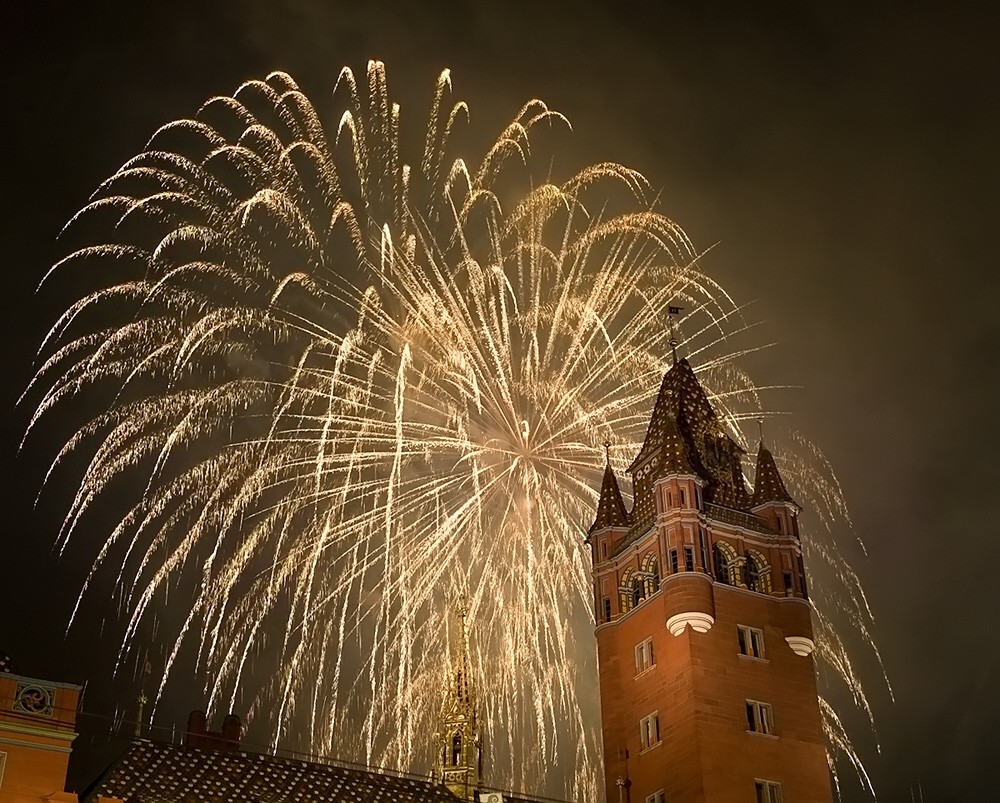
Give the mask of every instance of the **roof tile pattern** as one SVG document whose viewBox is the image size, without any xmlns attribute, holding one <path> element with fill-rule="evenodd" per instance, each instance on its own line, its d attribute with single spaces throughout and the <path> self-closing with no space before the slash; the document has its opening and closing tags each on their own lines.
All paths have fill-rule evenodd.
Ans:
<svg viewBox="0 0 1000 803">
<path fill-rule="evenodd" d="M 754 483 L 754 491 L 752 499 L 752 506 L 756 507 L 770 502 L 796 504 L 788 492 L 778 470 L 773 456 L 761 440 L 758 450 Z"/>
<path fill-rule="evenodd" d="M 666 372 L 657 397 L 643 446 L 628 470 L 634 472 L 652 462 L 655 477 L 671 471 L 671 464 L 661 464 L 666 456 L 675 461 L 674 465 L 683 465 L 684 460 L 705 483 L 705 501 L 736 509 L 750 510 L 750 496 L 744 483 L 741 462 L 742 450 L 726 433 L 690 364 L 686 359 L 681 359 Z M 642 507 L 641 493 L 637 490 L 636 505 Z M 642 493 L 652 493 L 652 487 L 643 484 Z M 683 455 L 677 445 L 677 435 L 683 443 Z"/>
<path fill-rule="evenodd" d="M 629 523 L 629 517 L 623 500 L 618 482 L 609 462 L 605 469 L 595 520 L 588 533 L 611 527 L 627 527 Z"/>
<path fill-rule="evenodd" d="M 0 648 L 0 672 L 3 672 L 13 674 L 17 674 L 17 671 L 9 655 Z"/>
<path fill-rule="evenodd" d="M 209 751 L 137 740 L 129 750 L 94 786 L 83 799 L 90 802 L 100 795 L 116 797 L 130 803 L 152 801 L 178 803 L 301 803 L 373 801 L 399 803 L 455 803 L 456 799 L 447 789 L 428 780 L 330 764 L 313 763 L 253 753 Z"/>
</svg>

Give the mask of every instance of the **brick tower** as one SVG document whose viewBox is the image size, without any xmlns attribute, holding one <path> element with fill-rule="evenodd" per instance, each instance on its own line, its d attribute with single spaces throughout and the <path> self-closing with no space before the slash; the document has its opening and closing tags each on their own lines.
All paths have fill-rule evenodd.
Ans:
<svg viewBox="0 0 1000 803">
<path fill-rule="evenodd" d="M 743 479 L 740 447 L 727 435 L 687 360 L 681 359 L 665 374 L 644 442 L 631 467 L 635 505 L 628 512 L 610 463 L 606 466 L 596 517 L 587 537 L 592 550 L 607 803 L 784 803 L 831 803 L 832 794 L 814 672 L 812 628 L 797 523 L 798 507 L 787 492 L 772 456 L 762 441 L 758 448 L 754 491 L 749 494 Z"/>
</svg>

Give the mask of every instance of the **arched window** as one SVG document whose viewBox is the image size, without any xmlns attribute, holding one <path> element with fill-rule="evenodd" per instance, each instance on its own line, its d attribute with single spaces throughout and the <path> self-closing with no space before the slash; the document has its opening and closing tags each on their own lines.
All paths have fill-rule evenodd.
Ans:
<svg viewBox="0 0 1000 803">
<path fill-rule="evenodd" d="M 733 547 L 723 541 L 718 541 L 713 544 L 713 553 L 716 582 L 732 585 L 738 585 L 738 578 L 734 576 L 738 569 L 737 555 Z"/>
<path fill-rule="evenodd" d="M 634 570 L 628 568 L 621 577 L 619 589 L 620 607 L 622 613 L 627 612 L 637 605 L 639 600 L 635 590 L 637 581 Z"/>
<path fill-rule="evenodd" d="M 760 593 L 769 594 L 771 591 L 771 576 L 770 567 L 767 563 L 763 555 L 755 550 L 749 550 L 747 554 L 747 585 L 749 589 Z"/>
<path fill-rule="evenodd" d="M 460 733 L 455 733 L 452 740 L 452 766 L 458 766 L 461 760 L 462 746 L 462 737 Z"/>
<path fill-rule="evenodd" d="M 650 552 L 644 557 L 642 565 L 644 592 L 644 597 L 648 598 L 658 591 L 660 582 L 658 558 L 655 552 Z"/>
</svg>

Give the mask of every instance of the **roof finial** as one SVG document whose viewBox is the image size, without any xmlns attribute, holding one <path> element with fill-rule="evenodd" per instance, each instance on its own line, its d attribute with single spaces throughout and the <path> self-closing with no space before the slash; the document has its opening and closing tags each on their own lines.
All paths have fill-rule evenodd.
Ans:
<svg viewBox="0 0 1000 803">
<path fill-rule="evenodd" d="M 763 430 L 763 417 L 759 417 L 757 420 L 759 431 L 759 440 L 762 445 L 764 441 Z"/>
<path fill-rule="evenodd" d="M 606 440 L 603 445 L 605 449 L 606 455 L 606 465 L 610 465 L 610 448 L 612 444 L 610 440 Z"/>
<path fill-rule="evenodd" d="M 672 354 L 672 364 L 677 365 L 677 354 L 676 350 L 678 343 L 676 336 L 676 332 L 674 316 L 679 316 L 684 308 L 679 306 L 668 305 L 668 316 L 670 331 L 670 337 L 669 342 Z"/>
</svg>

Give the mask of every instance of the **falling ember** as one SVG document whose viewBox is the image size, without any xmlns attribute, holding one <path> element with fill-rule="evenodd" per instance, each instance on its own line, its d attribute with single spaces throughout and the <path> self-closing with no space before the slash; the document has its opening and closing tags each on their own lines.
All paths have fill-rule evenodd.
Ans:
<svg viewBox="0 0 1000 803">
<path fill-rule="evenodd" d="M 405 163 L 399 107 L 390 101 L 384 67 L 372 62 L 364 90 L 345 68 L 334 95 L 345 107 L 332 130 L 289 76 L 279 72 L 207 102 L 193 119 L 170 122 L 108 180 L 67 226 L 66 237 L 111 229 L 101 242 L 78 248 L 54 267 L 56 273 L 87 268 L 99 286 L 67 309 L 45 339 L 42 363 L 27 393 L 42 395 L 30 427 L 80 393 L 105 399 L 98 413 L 69 439 L 53 466 L 77 450 L 91 457 L 58 539 L 64 547 L 91 506 L 126 474 L 144 481 L 99 550 L 88 583 L 102 565 L 121 566 L 116 582 L 129 616 L 121 660 L 138 647 L 144 622 L 156 620 L 169 588 L 191 588 L 193 601 L 171 637 L 158 692 L 162 695 L 183 644 L 195 643 L 213 708 L 249 699 L 277 743 L 381 765 L 427 771 L 447 648 L 447 601 L 460 591 L 469 600 L 470 638 L 480 691 L 490 784 L 594 801 L 601 773 L 589 564 L 581 542 L 595 505 L 606 440 L 618 469 L 637 452 L 675 332 L 667 324 L 670 306 L 684 302 L 680 342 L 735 440 L 746 445 L 741 425 L 761 417 L 759 390 L 741 369 L 732 340 L 746 329 L 739 307 L 698 266 L 698 256 L 680 227 L 650 207 L 645 178 L 615 163 L 591 165 L 559 183 L 549 178 L 550 161 L 533 153 L 536 129 L 569 126 L 561 115 L 531 100 L 475 164 L 455 153 L 453 132 L 469 115 L 465 103 L 452 103 L 449 73 L 438 78 L 420 159 Z M 844 682 L 869 717 L 866 696 L 829 616 L 843 609 L 865 637 L 872 623 L 860 586 L 829 536 L 815 536 L 810 561 L 823 670 Z M 784 471 L 800 500 L 827 522 L 847 519 L 842 494 L 820 454 L 802 440 Z M 864 768 L 834 710 L 823 704 L 831 744 L 864 776 Z"/>
</svg>

